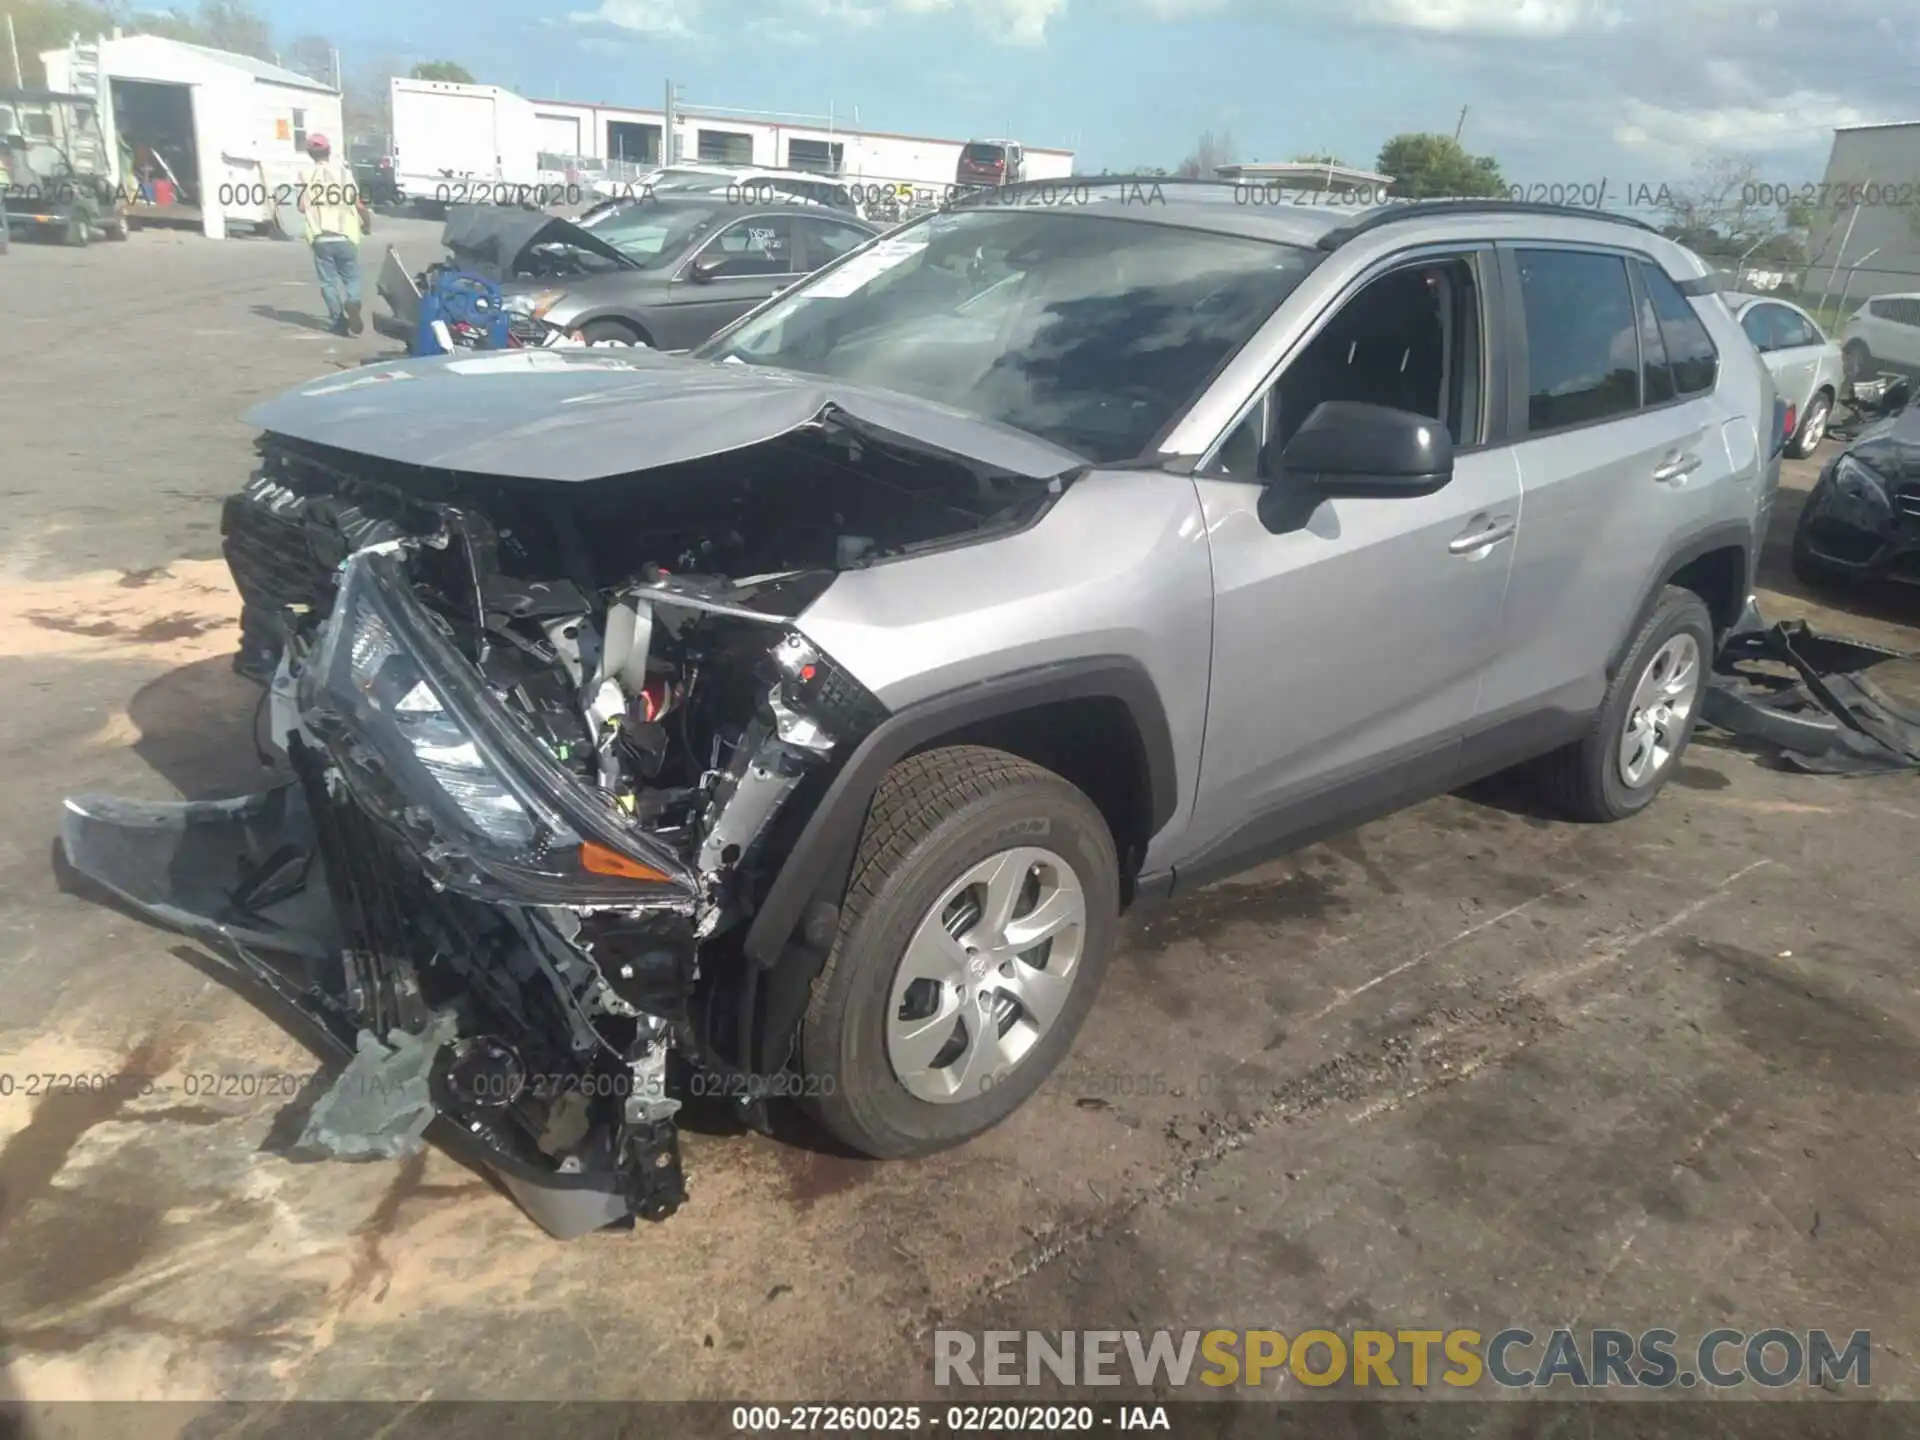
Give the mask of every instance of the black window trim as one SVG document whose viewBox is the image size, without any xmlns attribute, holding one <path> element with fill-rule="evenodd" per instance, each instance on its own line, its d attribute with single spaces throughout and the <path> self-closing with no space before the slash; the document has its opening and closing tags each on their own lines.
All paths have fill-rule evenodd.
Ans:
<svg viewBox="0 0 1920 1440">
<path fill-rule="evenodd" d="M 1199 477 L 1262 485 L 1269 483 L 1256 477 L 1229 476 L 1217 469 L 1218 460 L 1228 441 L 1257 409 L 1262 408 L 1288 366 L 1295 362 L 1349 302 L 1374 282 L 1395 271 L 1443 259 L 1466 261 L 1474 266 L 1482 329 L 1480 437 L 1476 444 L 1453 447 L 1455 457 L 1478 455 L 1516 442 L 1511 427 L 1511 370 L 1497 361 L 1500 353 L 1509 347 L 1502 327 L 1504 275 L 1500 272 L 1492 240 L 1457 240 L 1443 242 L 1427 241 L 1391 252 L 1369 265 L 1325 303 L 1261 379 L 1224 428 L 1204 451 L 1191 473 Z M 1204 389 L 1194 402 L 1196 406 L 1206 397 Z M 1501 415 L 1503 397 L 1507 414 Z"/>
<path fill-rule="evenodd" d="M 1627 269 L 1634 310 L 1633 314 L 1637 353 L 1639 357 L 1639 403 L 1634 414 L 1661 410 L 1695 396 L 1682 397 L 1665 329 L 1646 283 L 1641 265 L 1629 261 Z M 1645 304 L 1661 343 L 1661 356 L 1673 393 L 1672 399 L 1649 404 L 1647 396 L 1647 356 L 1641 331 L 1641 306 Z M 1716 385 L 1718 375 L 1716 350 Z"/>
<path fill-rule="evenodd" d="M 1504 239 L 1495 243 L 1509 304 L 1504 328 L 1508 358 L 1509 427 L 1515 443 L 1562 436 L 1691 404 L 1715 394 L 1724 358 L 1705 320 L 1699 321 L 1715 358 L 1715 386 L 1653 405 L 1644 404 L 1644 359 L 1641 353 L 1638 309 L 1633 312 L 1638 390 L 1643 402 L 1630 411 L 1538 431 L 1530 425 L 1528 351 L 1518 257 L 1519 251 L 1554 250 L 1601 254 L 1621 259 L 1626 265 L 1630 297 L 1644 292 L 1637 265 L 1647 265 L 1666 273 L 1659 261 L 1644 251 L 1629 247 L 1563 240 Z M 1691 298 L 1682 283 L 1668 278 L 1691 306 Z"/>
<path fill-rule="evenodd" d="M 1714 383 L 1703 390 L 1680 394 L 1678 371 L 1674 370 L 1676 400 L 1659 405 L 1642 409 L 1657 410 L 1711 396 L 1718 391 L 1724 360 L 1711 329 L 1695 310 L 1695 317 L 1707 341 L 1714 360 Z M 1641 254 L 1636 256 L 1641 264 L 1658 270 L 1676 289 L 1692 310 L 1693 294 L 1665 273 L 1664 268 L 1650 257 Z M 1670 344 L 1666 345 L 1669 367 L 1673 369 L 1673 356 Z M 1636 287 L 1642 283 L 1636 270 L 1634 277 Z M 1666 331 L 1662 324 L 1663 346 L 1666 341 Z M 1658 321 L 1658 310 L 1656 305 L 1655 314 Z"/>
</svg>

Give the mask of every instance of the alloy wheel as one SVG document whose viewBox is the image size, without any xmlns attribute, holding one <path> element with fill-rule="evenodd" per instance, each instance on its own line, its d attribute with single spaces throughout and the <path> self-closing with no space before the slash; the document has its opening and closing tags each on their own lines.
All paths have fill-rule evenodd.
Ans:
<svg viewBox="0 0 1920 1440">
<path fill-rule="evenodd" d="M 1075 871 L 1061 856 L 1044 848 L 1022 847 L 999 852 L 972 866 L 948 886 L 915 929 L 894 975 L 887 1014 L 887 1055 L 896 1076 L 912 1096 L 929 1103 L 952 1104 L 979 1097 L 1017 1069 L 1058 1019 L 1076 982 L 1086 936 L 1087 899 Z"/>
<path fill-rule="evenodd" d="M 1621 779 L 1630 789 L 1642 789 L 1660 777 L 1671 762 L 1698 697 L 1701 680 L 1701 651 L 1692 634 L 1673 635 L 1654 653 L 1635 688 L 1618 749 L 1618 766 Z"/>
</svg>

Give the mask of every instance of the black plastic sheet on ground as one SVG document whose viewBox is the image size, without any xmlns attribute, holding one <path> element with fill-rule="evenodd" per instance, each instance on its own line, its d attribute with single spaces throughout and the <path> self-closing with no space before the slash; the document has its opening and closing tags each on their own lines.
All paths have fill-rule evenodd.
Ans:
<svg viewBox="0 0 1920 1440">
<path fill-rule="evenodd" d="M 1703 701 L 1702 720 L 1724 732 L 1759 743 L 1787 766 L 1816 774 L 1861 775 L 1920 770 L 1920 713 L 1897 703 L 1860 673 L 1888 660 L 1917 658 L 1903 651 L 1817 634 L 1803 620 L 1736 630 L 1723 645 Z"/>
</svg>

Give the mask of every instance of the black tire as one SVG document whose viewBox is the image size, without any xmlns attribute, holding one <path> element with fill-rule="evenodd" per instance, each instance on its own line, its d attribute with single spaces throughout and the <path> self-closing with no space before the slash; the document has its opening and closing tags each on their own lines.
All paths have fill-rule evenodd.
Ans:
<svg viewBox="0 0 1920 1440">
<path fill-rule="evenodd" d="M 1819 440 L 1823 438 L 1832 413 L 1833 397 L 1822 389 L 1809 402 L 1806 413 L 1801 417 L 1798 429 L 1786 447 L 1786 454 L 1792 459 L 1807 459 L 1818 449 Z M 1814 420 L 1816 416 L 1820 419 L 1819 434 L 1814 433 Z"/>
<path fill-rule="evenodd" d="M 1862 340 L 1851 340 L 1843 347 L 1843 372 L 1848 381 L 1859 381 L 1873 378 L 1875 374 L 1875 359 L 1870 349 Z"/>
<path fill-rule="evenodd" d="M 1116 940 L 1119 899 L 1116 849 L 1102 815 L 1082 792 L 1057 775 L 1003 751 L 963 745 L 930 751 L 903 760 L 886 775 L 869 809 L 836 939 L 813 989 L 801 1029 L 799 1051 L 809 1108 L 826 1130 L 846 1145 L 878 1159 L 924 1155 L 965 1142 L 1004 1120 L 1044 1082 L 1067 1052 L 1095 998 Z M 886 1027 L 893 980 L 911 935 L 946 887 L 973 865 L 1016 844 L 1050 848 L 1072 867 L 1086 897 L 1086 923 L 1078 977 L 1053 1025 L 1006 1077 L 973 1099 L 944 1105 L 922 1101 L 901 1084 L 887 1055 Z"/>
<path fill-rule="evenodd" d="M 1836 589 L 1848 585 L 1854 579 L 1849 572 L 1816 553 L 1811 547 L 1810 511 L 1818 486 L 1811 492 L 1795 527 L 1790 550 L 1790 568 L 1797 579 L 1807 586 L 1817 589 Z"/>
<path fill-rule="evenodd" d="M 1714 627 L 1707 605 L 1695 592 L 1668 585 L 1633 641 L 1585 737 L 1543 758 L 1536 767 L 1537 782 L 1544 797 L 1570 819 L 1592 824 L 1623 820 L 1647 808 L 1679 766 L 1698 719 L 1714 654 Z M 1636 688 L 1660 647 L 1681 633 L 1691 634 L 1697 644 L 1701 672 L 1694 701 L 1667 763 L 1652 782 L 1640 788 L 1629 787 L 1619 773 L 1619 747 Z"/>
<path fill-rule="evenodd" d="M 591 322 L 581 329 L 582 338 L 589 343 L 645 344 L 646 343 L 634 328 L 622 321 L 604 319 Z"/>
</svg>

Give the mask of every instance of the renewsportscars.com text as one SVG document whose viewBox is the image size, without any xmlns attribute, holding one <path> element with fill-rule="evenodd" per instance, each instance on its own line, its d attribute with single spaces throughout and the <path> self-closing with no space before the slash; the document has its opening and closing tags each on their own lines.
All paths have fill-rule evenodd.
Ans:
<svg viewBox="0 0 1920 1440">
<path fill-rule="evenodd" d="M 1417 1388 L 1438 1384 L 1461 1389 L 1490 1384 L 1501 1389 L 1696 1388 L 1871 1385 L 1871 1332 L 1856 1330 L 1837 1342 L 1826 1330 L 1711 1330 L 1689 1341 L 1673 1330 L 1531 1330 L 1515 1326 L 1489 1334 L 1469 1329 L 1329 1330 L 1137 1330 L 934 1332 L 934 1382 L 938 1387 L 1089 1386 L 1271 1388 L 1284 1379 L 1310 1387 Z"/>
</svg>

